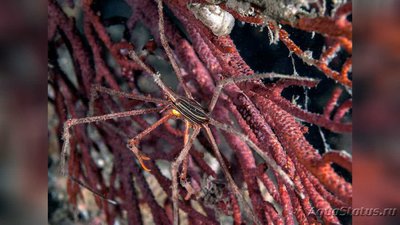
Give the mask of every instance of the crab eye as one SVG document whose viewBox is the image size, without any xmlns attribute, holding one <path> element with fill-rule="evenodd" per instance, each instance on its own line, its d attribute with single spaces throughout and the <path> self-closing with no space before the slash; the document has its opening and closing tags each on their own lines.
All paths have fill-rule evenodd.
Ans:
<svg viewBox="0 0 400 225">
<path fill-rule="evenodd" d="M 215 36 L 221 36 L 230 34 L 234 26 L 235 20 L 233 16 L 230 13 L 223 10 L 217 5 L 209 5 L 197 3 L 188 4 L 188 8 L 194 13 L 195 17 L 199 20 L 212 31 Z"/>
</svg>

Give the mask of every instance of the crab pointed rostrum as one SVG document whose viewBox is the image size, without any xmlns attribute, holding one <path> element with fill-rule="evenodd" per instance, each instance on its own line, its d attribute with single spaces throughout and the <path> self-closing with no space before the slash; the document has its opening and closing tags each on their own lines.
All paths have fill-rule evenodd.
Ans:
<svg viewBox="0 0 400 225">
<path fill-rule="evenodd" d="M 90 216 L 73 218 L 73 223 L 89 224 L 100 220 L 102 224 L 263 224 L 348 224 L 349 216 L 335 216 L 338 210 L 351 206 L 352 197 L 350 144 L 352 96 L 352 40 L 351 1 L 344 1 L 202 0 L 137 0 L 115 1 L 83 0 L 71 10 L 69 1 L 48 0 L 48 66 L 49 134 L 51 150 L 61 146 L 60 158 L 54 150 L 49 151 L 49 192 L 64 192 L 59 183 L 67 178 L 66 190 L 70 204 L 79 207 L 66 207 L 75 210 L 88 209 Z M 66 213 L 64 207 L 49 210 L 49 224 L 71 223 L 71 218 L 58 215 L 74 215 L 79 212 Z M 58 161 L 62 166 L 65 177 L 58 173 Z M 53 193 L 48 196 L 67 196 Z M 92 195 L 96 201 L 87 201 Z"/>
</svg>

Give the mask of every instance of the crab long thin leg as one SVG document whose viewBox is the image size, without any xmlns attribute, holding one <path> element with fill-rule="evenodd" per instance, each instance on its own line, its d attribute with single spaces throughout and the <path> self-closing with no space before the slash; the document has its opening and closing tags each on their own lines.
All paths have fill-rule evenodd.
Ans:
<svg viewBox="0 0 400 225">
<path fill-rule="evenodd" d="M 273 73 L 261 73 L 259 74 L 255 74 L 247 76 L 243 76 L 228 78 L 221 80 L 218 84 L 214 91 L 214 93 L 211 101 L 208 108 L 208 112 L 211 113 L 214 108 L 224 86 L 228 85 L 228 84 L 244 82 L 246 81 L 262 79 L 267 78 L 271 78 L 289 79 L 294 80 L 311 81 L 318 82 L 318 80 L 310 78 L 295 76 L 285 75 Z"/>
<path fill-rule="evenodd" d="M 104 115 L 88 117 L 76 119 L 69 119 L 64 123 L 63 138 L 64 141 L 62 149 L 61 158 L 61 170 L 62 174 L 66 175 L 66 170 L 65 166 L 67 153 L 69 148 L 70 144 L 69 140 L 71 135 L 70 136 L 69 129 L 72 127 L 79 124 L 84 124 L 113 119 L 132 116 L 140 115 L 148 113 L 157 112 L 161 110 L 163 108 L 159 107 L 154 108 L 142 109 L 123 112 L 113 113 Z"/>
<path fill-rule="evenodd" d="M 164 24 L 163 6 L 161 0 L 156 0 L 156 1 L 158 5 L 159 23 L 158 22 L 160 37 L 161 43 L 169 59 L 178 79 L 180 84 L 184 90 L 186 97 L 188 97 L 192 99 L 192 96 L 190 92 L 187 88 L 183 81 L 182 74 L 180 69 L 173 55 L 173 54 L 172 50 L 168 43 L 167 39 L 165 35 Z"/>
<path fill-rule="evenodd" d="M 147 171 L 152 171 L 146 167 L 143 161 L 144 160 L 150 160 L 150 158 L 142 154 L 137 147 L 136 147 L 140 140 L 159 126 L 167 121 L 174 116 L 173 114 L 169 113 L 168 114 L 164 116 L 156 122 L 134 137 L 129 140 L 128 142 L 128 146 L 130 150 L 134 153 L 143 169 Z"/>
<path fill-rule="evenodd" d="M 170 113 L 169 113 L 165 115 L 160 119 L 144 130 L 140 133 L 138 134 L 134 137 L 129 140 L 129 143 L 137 145 L 140 140 L 148 134 L 155 129 L 160 125 L 167 121 L 171 118 L 175 116 L 174 115 Z"/>
<path fill-rule="evenodd" d="M 257 224 L 261 224 L 251 207 L 247 202 L 241 193 L 239 189 L 235 183 L 230 173 L 228 168 L 225 163 L 219 150 L 215 140 L 211 131 L 208 125 L 205 124 L 201 126 L 205 129 L 208 138 L 210 142 L 215 155 L 217 158 L 219 162 L 223 172 L 227 180 L 231 190 L 239 200 L 243 202 L 244 208 L 247 214 L 251 216 L 253 221 Z"/>
<path fill-rule="evenodd" d="M 142 67 L 143 70 L 152 76 L 156 84 L 162 89 L 164 93 L 171 101 L 175 101 L 177 97 L 175 93 L 168 87 L 163 83 L 160 77 L 160 74 L 156 72 L 155 73 L 152 69 L 142 62 L 142 61 L 133 49 L 128 52 L 129 57 Z"/>
<path fill-rule="evenodd" d="M 185 180 L 187 176 L 187 171 L 189 158 L 189 154 L 188 154 L 183 161 L 182 166 L 182 172 L 180 176 L 181 181 L 182 180 Z M 184 139 L 184 145 L 186 145 L 188 141 L 189 137 L 189 133 L 190 123 L 189 121 L 185 120 L 185 124 Z"/>
<path fill-rule="evenodd" d="M 185 85 L 182 79 L 182 75 L 175 59 L 173 56 L 172 51 L 169 45 L 165 36 L 164 25 L 163 12 L 162 1 L 157 0 L 159 11 L 158 9 L 159 17 L 159 22 L 160 38 L 163 46 L 171 63 L 179 81 L 185 92 L 186 96 L 192 99 L 191 94 Z M 135 52 L 136 51 L 132 50 L 128 52 L 128 56 L 141 66 L 143 70 L 150 74 L 152 76 L 156 83 L 164 92 L 171 101 L 176 101 L 176 94 L 161 81 L 159 73 L 156 73 L 141 60 Z"/>
<path fill-rule="evenodd" d="M 102 93 L 107 94 L 111 96 L 122 97 L 141 101 L 146 102 L 150 102 L 154 103 L 167 105 L 169 102 L 166 100 L 155 98 L 145 96 L 137 94 L 124 92 L 123 91 L 119 91 L 101 86 L 97 84 L 93 84 L 91 88 L 89 104 L 89 111 L 88 115 L 93 117 L 94 113 L 94 105 L 95 101 L 98 96 L 98 93 Z"/>
<path fill-rule="evenodd" d="M 201 127 L 196 125 L 195 124 L 193 132 L 190 136 L 187 143 L 186 144 L 175 161 L 171 164 L 172 189 L 173 211 L 173 217 L 174 225 L 178 225 L 179 223 L 179 218 L 178 199 L 179 201 L 178 192 L 178 169 L 182 162 L 188 154 L 193 142 L 199 133 Z"/>
<path fill-rule="evenodd" d="M 295 188 L 295 186 L 293 182 L 287 173 L 284 172 L 282 168 L 278 165 L 277 164 L 274 159 L 273 159 L 264 152 L 253 142 L 244 134 L 239 131 L 238 131 L 233 127 L 221 123 L 215 120 L 211 119 L 210 120 L 210 124 L 211 124 L 216 127 L 227 132 L 237 135 L 240 139 L 246 142 L 259 156 L 263 158 L 263 159 L 268 165 L 270 167 L 281 177 L 286 184 L 298 193 L 298 194 L 300 198 L 304 198 L 304 194 Z"/>
<path fill-rule="evenodd" d="M 163 104 L 167 104 L 168 102 L 167 100 L 163 100 L 163 99 L 149 97 L 141 95 L 118 91 L 98 85 L 93 85 L 92 88 L 92 93 L 95 92 L 104 93 L 113 96 L 123 97 L 125 98 L 137 100 L 145 102 L 150 102 Z"/>
</svg>

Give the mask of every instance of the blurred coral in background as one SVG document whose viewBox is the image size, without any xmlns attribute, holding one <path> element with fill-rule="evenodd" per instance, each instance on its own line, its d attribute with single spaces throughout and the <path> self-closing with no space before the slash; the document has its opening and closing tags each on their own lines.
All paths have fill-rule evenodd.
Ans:
<svg viewBox="0 0 400 225">
<path fill-rule="evenodd" d="M 46 162 L 47 158 L 47 137 L 48 133 L 46 127 L 47 116 L 46 99 L 46 70 L 43 64 L 46 62 L 46 1 L 9 1 L 1 1 L 0 8 L 0 212 L 0 224 L 46 224 L 47 190 Z"/>
<path fill-rule="evenodd" d="M 400 168 L 400 94 L 400 18 L 399 13 L 400 7 L 399 1 L 358 1 L 354 3 L 356 10 L 355 17 L 356 27 L 354 31 L 355 43 L 355 66 L 354 70 L 356 86 L 354 94 L 356 100 L 354 104 L 355 118 L 353 156 L 353 182 L 355 190 L 353 202 L 353 207 L 388 208 L 397 208 L 397 216 L 353 216 L 353 224 L 397 224 L 400 219 L 400 176 L 398 172 Z"/>
</svg>

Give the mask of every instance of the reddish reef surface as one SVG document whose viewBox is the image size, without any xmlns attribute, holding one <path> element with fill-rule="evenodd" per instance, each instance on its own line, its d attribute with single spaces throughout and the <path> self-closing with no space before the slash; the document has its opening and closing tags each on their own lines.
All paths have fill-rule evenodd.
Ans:
<svg viewBox="0 0 400 225">
<path fill-rule="evenodd" d="M 134 61 L 121 54 L 126 50 L 134 49 L 145 64 L 160 72 L 162 79 L 179 94 L 184 93 L 178 81 L 182 80 L 194 98 L 204 106 L 208 105 L 218 82 L 226 78 L 270 72 L 310 78 L 315 80 L 269 79 L 232 84 L 225 87 L 223 96 L 218 101 L 211 117 L 225 124 L 234 125 L 276 161 L 294 183 L 294 187 L 289 186 L 236 135 L 213 129 L 213 134 L 234 180 L 246 197 L 245 202 L 235 197 L 230 191 L 205 135 L 201 132 L 190 151 L 187 163 L 188 178 L 196 194 L 188 195 L 186 187 L 179 186 L 180 224 L 253 224 L 251 217 L 242 210 L 244 204 L 249 204 L 260 224 L 351 224 L 350 217 L 344 212 L 352 203 L 351 165 L 352 53 L 352 3 L 344 1 L 283 1 L 279 4 L 274 1 L 247 1 L 163 0 L 165 20 L 165 34 L 181 72 L 178 79 L 161 44 L 158 22 L 157 2 L 152 0 L 102 1 L 85 0 L 79 1 L 60 1 L 48 0 L 48 80 L 50 153 L 49 158 L 49 220 L 52 225 L 60 222 L 102 224 L 172 224 L 172 210 L 170 164 L 183 148 L 183 123 L 179 120 L 171 120 L 156 129 L 140 142 L 139 149 L 151 159 L 144 163 L 151 171 L 145 171 L 127 146 L 127 141 L 161 118 L 165 112 L 154 113 L 72 127 L 67 169 L 70 180 L 57 174 L 64 122 L 69 118 L 77 118 L 152 107 L 156 104 L 99 94 L 90 109 L 91 87 L 98 85 L 116 90 L 160 98 L 164 97 L 152 78 Z M 217 36 L 209 26 L 190 9 L 193 4 L 202 7 L 208 5 L 229 13 L 235 18 L 235 26 L 229 34 Z M 58 193 L 68 193 L 68 207 L 63 200 Z M 112 205 L 107 199 L 117 202 Z"/>
</svg>

